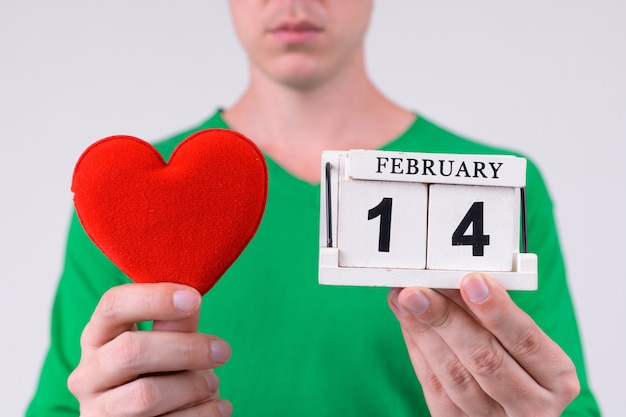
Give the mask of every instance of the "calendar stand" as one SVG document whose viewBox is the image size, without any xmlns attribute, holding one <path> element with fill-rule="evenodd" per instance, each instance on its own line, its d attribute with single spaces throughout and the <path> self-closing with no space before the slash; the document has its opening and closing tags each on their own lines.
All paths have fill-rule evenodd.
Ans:
<svg viewBox="0 0 626 417">
<path fill-rule="evenodd" d="M 459 288 L 464 276 L 474 271 L 421 270 L 417 269 L 391 269 L 344 267 L 338 267 L 339 252 L 337 248 L 329 248 L 321 247 L 320 251 L 319 284 L 326 285 L 364 286 L 400 287 L 417 286 L 436 288 Z M 537 290 L 537 255 L 528 253 L 519 253 L 514 256 L 514 270 L 510 272 L 488 272 L 489 275 L 498 281 L 508 290 Z"/>
<path fill-rule="evenodd" d="M 536 290 L 538 261 L 536 254 L 526 253 L 525 198 L 524 194 L 526 159 L 513 156 L 437 154 L 353 150 L 349 151 L 324 151 L 322 159 L 322 177 L 320 217 L 319 283 L 323 285 L 458 288 L 464 276 L 472 272 L 486 272 L 509 290 Z"/>
</svg>

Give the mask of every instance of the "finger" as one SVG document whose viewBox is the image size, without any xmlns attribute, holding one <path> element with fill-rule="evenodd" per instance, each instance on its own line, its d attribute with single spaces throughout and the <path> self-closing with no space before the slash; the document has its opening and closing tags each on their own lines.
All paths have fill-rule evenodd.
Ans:
<svg viewBox="0 0 626 417">
<path fill-rule="evenodd" d="M 425 324 L 442 338 L 459 360 L 487 393 L 495 399 L 506 404 L 514 401 L 516 395 L 511 393 L 512 388 L 523 389 L 527 387 L 536 385 L 530 376 L 520 368 L 518 364 L 508 354 L 492 334 L 456 304 L 434 291 L 421 288 L 408 288 L 399 294 L 398 299 L 399 304 L 408 310 L 416 313 L 414 318 Z M 428 305 L 428 309 L 424 312 L 424 305 Z"/>
<path fill-rule="evenodd" d="M 152 331 L 168 331 L 189 332 L 193 332 L 197 330 L 199 318 L 199 314 L 193 314 L 186 318 L 173 320 L 153 320 Z M 174 303 L 178 310 L 187 311 L 196 311 L 199 304 L 198 295 L 193 288 L 189 288 L 189 291 L 176 291 L 173 296 L 174 298 Z"/>
<path fill-rule="evenodd" d="M 167 414 L 167 417 L 195 417 L 199 416 L 208 417 L 229 417 L 232 413 L 233 407 L 229 401 L 222 399 L 217 399 L 217 400 L 200 403 L 186 409 Z"/>
<path fill-rule="evenodd" d="M 436 289 L 436 291 L 445 296 L 453 301 L 462 308 L 468 311 L 471 315 L 471 311 L 466 305 L 459 290 L 457 289 Z"/>
<path fill-rule="evenodd" d="M 89 375 L 75 375 L 74 379 L 82 379 L 82 384 L 77 384 L 83 390 L 87 389 L 92 392 L 100 392 L 133 380 L 142 375 L 187 370 L 199 370 L 210 369 L 221 366 L 229 359 L 231 352 L 229 345 L 224 341 L 214 336 L 197 333 L 159 332 L 125 332 L 114 340 L 108 343 L 86 360 L 92 361 L 89 370 Z"/>
<path fill-rule="evenodd" d="M 136 417 L 161 415 L 187 408 L 193 405 L 210 400 L 214 397 L 218 389 L 219 381 L 216 375 L 211 371 L 200 372 L 195 370 L 175 373 L 147 376 L 103 393 L 98 399 L 105 415 L 126 416 L 132 416 Z"/>
<path fill-rule="evenodd" d="M 402 328 L 402 333 L 406 344 L 410 359 L 420 384 L 431 415 L 436 416 L 441 415 L 453 417 L 456 416 L 465 416 L 466 414 L 456 406 L 447 394 L 441 382 L 430 366 L 409 332 Z M 389 304 L 393 312 L 397 315 L 401 314 L 397 305 L 397 298 L 400 288 L 392 288 L 388 295 Z"/>
<path fill-rule="evenodd" d="M 182 327 L 191 328 L 196 319 L 191 317 L 198 312 L 201 301 L 200 293 L 190 287 L 178 284 L 165 283 L 157 284 L 127 284 L 112 288 L 103 295 L 81 337 L 81 343 L 84 349 L 96 348 L 105 344 L 125 331 L 132 330 L 135 323 L 143 321 L 158 320 L 172 321 L 177 320 L 189 320 Z"/>
<path fill-rule="evenodd" d="M 425 297 L 430 303 L 428 311 L 418 316 L 419 320 L 429 325 L 442 337 L 485 392 L 505 409 L 511 415 L 525 415 L 533 413 L 531 408 L 547 410 L 543 407 L 557 408 L 561 405 L 560 401 L 555 403 L 554 396 L 546 389 L 537 383 L 533 377 L 515 360 L 490 331 L 454 303 L 451 303 L 436 292 L 425 289 L 408 289 L 403 302 L 403 294 L 400 294 L 400 303 L 415 305 L 416 300 Z M 532 399 L 532 401 L 520 401 L 520 398 Z M 517 320 L 508 316 L 505 320 Z"/>
<path fill-rule="evenodd" d="M 392 309 L 400 321 L 411 359 L 418 377 L 423 385 L 425 395 L 434 415 L 448 415 L 497 416 L 503 414 L 503 410 L 493 399 L 488 396 L 441 336 L 428 325 L 422 322 L 400 302 L 401 292 L 391 292 L 390 298 Z"/>
<path fill-rule="evenodd" d="M 501 344 L 515 360 L 524 369 L 541 385 L 549 390 L 577 395 L 579 386 L 574 365 L 570 359 L 555 342 L 550 339 L 526 313 L 516 306 L 502 286 L 488 276 L 479 274 L 471 274 L 462 281 L 461 292 L 464 299 L 482 325 L 499 339 Z"/>
<path fill-rule="evenodd" d="M 155 331 L 164 331 L 187 332 L 193 332 L 197 331 L 199 319 L 199 314 L 192 314 L 191 316 L 178 320 L 157 320 L 153 321 L 152 330 Z"/>
</svg>

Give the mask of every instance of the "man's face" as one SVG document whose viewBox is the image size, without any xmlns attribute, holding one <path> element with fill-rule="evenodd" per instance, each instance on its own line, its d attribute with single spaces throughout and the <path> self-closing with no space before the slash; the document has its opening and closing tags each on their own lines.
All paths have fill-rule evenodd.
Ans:
<svg viewBox="0 0 626 417">
<path fill-rule="evenodd" d="M 348 65 L 362 53 L 363 41 L 372 10 L 372 0 L 230 0 L 230 7 L 236 31 L 253 67 L 275 81 L 294 88 L 305 89 L 312 88 L 323 83 Z"/>
</svg>

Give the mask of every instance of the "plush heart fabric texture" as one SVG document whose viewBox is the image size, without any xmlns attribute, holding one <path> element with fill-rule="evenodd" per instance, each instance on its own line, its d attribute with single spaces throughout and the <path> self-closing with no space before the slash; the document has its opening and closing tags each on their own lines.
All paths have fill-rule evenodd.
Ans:
<svg viewBox="0 0 626 417">
<path fill-rule="evenodd" d="M 253 142 L 237 132 L 221 129 L 208 129 L 193 134 L 178 145 L 167 164 L 152 144 L 131 136 L 112 136 L 94 143 L 82 154 L 75 167 L 72 185 L 75 207 L 84 229 L 97 246 L 126 274 L 136 282 L 177 282 L 192 286 L 204 294 L 215 284 L 241 253 L 254 235 L 261 221 L 266 204 L 268 179 L 267 168 L 263 155 Z"/>
</svg>

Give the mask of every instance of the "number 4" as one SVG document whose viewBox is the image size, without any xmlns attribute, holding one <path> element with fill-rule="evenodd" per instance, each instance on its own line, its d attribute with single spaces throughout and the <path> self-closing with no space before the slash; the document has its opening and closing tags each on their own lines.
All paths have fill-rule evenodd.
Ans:
<svg viewBox="0 0 626 417">
<path fill-rule="evenodd" d="M 467 245 L 472 246 L 472 256 L 484 256 L 484 246 L 489 245 L 490 243 L 490 236 L 484 234 L 483 228 L 484 220 L 484 202 L 474 202 L 452 235 L 452 246 Z M 469 228 L 472 224 L 472 234 L 470 235 L 464 234 Z"/>
</svg>

